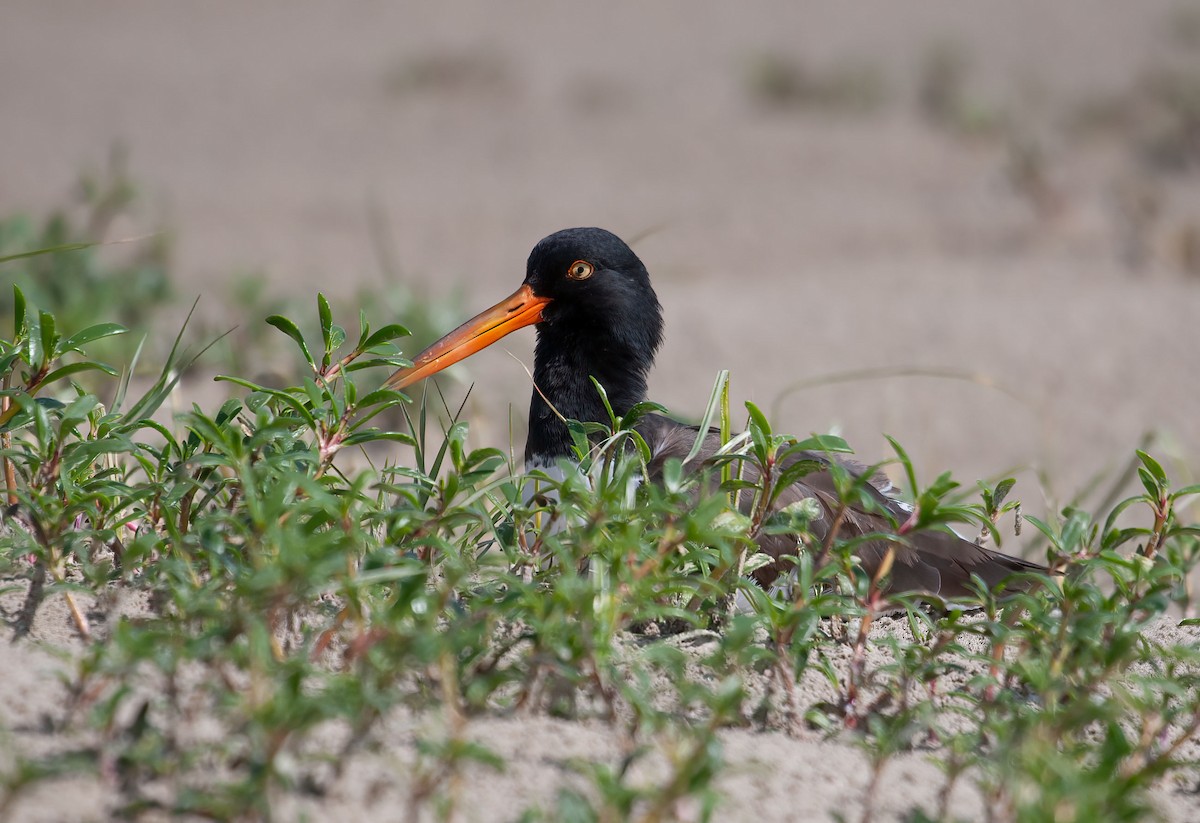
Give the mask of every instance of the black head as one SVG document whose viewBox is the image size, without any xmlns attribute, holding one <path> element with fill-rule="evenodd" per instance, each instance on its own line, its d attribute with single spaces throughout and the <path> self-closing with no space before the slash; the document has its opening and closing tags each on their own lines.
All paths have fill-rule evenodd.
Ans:
<svg viewBox="0 0 1200 823">
<path fill-rule="evenodd" d="M 607 413 L 590 378 L 595 377 L 603 387 L 615 412 L 622 415 L 646 396 L 648 374 L 662 340 L 663 316 L 646 268 L 634 252 L 617 236 L 600 228 L 575 228 L 557 232 L 538 243 L 529 257 L 525 282 L 536 295 L 550 298 L 537 325 L 534 378 L 537 387 L 531 399 L 527 457 L 566 455 L 569 448 L 569 436 L 558 415 L 585 421 L 608 422 Z"/>
<path fill-rule="evenodd" d="M 529 255 L 525 280 L 515 294 L 464 324 L 414 358 L 414 366 L 394 374 L 384 385 L 399 389 L 453 364 L 523 326 L 536 324 L 537 340 L 527 456 L 552 457 L 569 454 L 569 436 L 558 415 L 584 421 L 607 422 L 607 413 L 589 377 L 595 377 L 604 387 L 614 411 L 621 415 L 646 396 L 646 378 L 662 338 L 662 313 L 645 267 L 629 246 L 609 231 L 597 228 L 575 228 L 557 232 L 540 241 Z"/>
<path fill-rule="evenodd" d="M 530 253 L 527 263 L 525 282 L 536 292 L 556 299 L 600 293 L 607 288 L 635 289 L 645 296 L 646 292 L 653 297 L 645 267 L 629 246 L 612 232 L 598 228 L 572 228 L 557 232 L 540 240 Z M 575 263 L 585 264 L 576 269 Z"/>
<path fill-rule="evenodd" d="M 549 299 L 537 327 L 539 353 L 550 347 L 567 347 L 591 360 L 597 357 L 621 362 L 608 364 L 646 376 L 662 338 L 662 312 L 647 271 L 638 256 L 617 236 L 600 228 L 573 228 L 554 233 L 538 243 L 529 256 L 525 282 L 534 294 Z M 638 399 L 644 396 L 644 382 Z"/>
</svg>

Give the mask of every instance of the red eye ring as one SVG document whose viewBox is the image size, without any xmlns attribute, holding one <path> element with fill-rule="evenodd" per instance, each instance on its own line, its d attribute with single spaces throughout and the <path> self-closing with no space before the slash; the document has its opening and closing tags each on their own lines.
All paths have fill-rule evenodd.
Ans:
<svg viewBox="0 0 1200 823">
<path fill-rule="evenodd" d="M 568 267 L 567 274 L 568 278 L 575 280 L 585 280 L 592 276 L 594 272 L 594 266 L 589 262 L 582 260 L 576 260 Z"/>
</svg>

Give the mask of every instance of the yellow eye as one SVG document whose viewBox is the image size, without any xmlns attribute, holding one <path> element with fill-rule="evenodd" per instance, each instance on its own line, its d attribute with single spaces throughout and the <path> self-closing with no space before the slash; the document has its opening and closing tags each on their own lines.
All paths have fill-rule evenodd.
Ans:
<svg viewBox="0 0 1200 823">
<path fill-rule="evenodd" d="M 584 280 L 590 277 L 594 272 L 594 265 L 582 260 L 576 260 L 569 268 L 567 272 L 568 277 L 575 280 Z"/>
</svg>

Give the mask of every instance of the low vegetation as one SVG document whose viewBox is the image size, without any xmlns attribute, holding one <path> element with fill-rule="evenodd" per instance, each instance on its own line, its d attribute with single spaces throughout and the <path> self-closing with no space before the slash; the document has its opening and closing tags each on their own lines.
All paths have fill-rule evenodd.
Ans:
<svg viewBox="0 0 1200 823">
<path fill-rule="evenodd" d="M 752 405 L 746 436 L 734 436 L 723 376 L 706 417 L 723 428 L 728 446 L 707 470 L 723 477 L 719 493 L 700 496 L 694 474 L 672 464 L 660 485 L 635 483 L 646 455 L 632 425 L 646 406 L 604 426 L 576 426 L 581 471 L 560 480 L 523 476 L 499 449 L 470 449 L 466 424 L 376 386 L 401 360 L 402 326 L 343 328 L 322 296 L 314 336 L 279 314 L 267 320 L 290 341 L 306 376 L 282 389 L 227 375 L 231 399 L 166 420 L 161 407 L 190 361 L 179 340 L 149 388 L 131 393 L 127 373 L 88 357 L 89 348 L 125 332 L 116 324 L 62 323 L 15 288 L 11 335 L 0 341 L 0 433 L 7 503 L 0 545 L 0 580 L 22 603 L 8 618 L 20 635 L 51 598 L 67 601 L 81 643 L 55 725 L 91 731 L 77 747 L 47 754 L 13 753 L 0 770 L 0 819 L 38 783 L 85 771 L 110 790 L 115 816 L 186 813 L 214 819 L 270 818 L 286 798 L 327 793 L 352 754 L 382 745 L 397 714 L 438 712 L 441 732 L 422 737 L 408 782 L 408 813 L 454 817 L 457 779 L 465 769 L 503 769 L 503 758 L 470 739 L 469 722 L 480 716 L 542 714 L 610 723 L 623 740 L 621 757 L 582 766 L 583 780 L 527 811 L 527 820 L 667 820 L 686 807 L 706 818 L 719 808 L 723 729 L 735 726 L 858 740 L 872 764 L 862 819 L 871 819 L 878 777 L 899 752 L 923 749 L 945 766 L 944 802 L 921 819 L 950 819 L 946 798 L 961 780 L 980 786 L 993 820 L 1135 820 L 1148 812 L 1150 787 L 1167 778 L 1196 779 L 1200 651 L 1195 641 L 1154 642 L 1143 632 L 1154 623 L 1195 613 L 1189 577 L 1200 557 L 1200 533 L 1185 509 L 1200 487 L 1175 488 L 1155 458 L 1138 452 L 1139 492 L 1102 512 L 1067 509 L 1049 522 L 1023 517 L 1040 533 L 1052 571 L 1026 593 L 998 602 L 982 591 L 969 609 L 881 595 L 884 580 L 865 577 L 854 561 L 855 541 L 835 538 L 798 555 L 792 587 L 767 593 L 750 582 L 755 536 L 764 531 L 804 533 L 807 509 L 736 515 L 731 496 L 769 502 L 783 454 L 796 448 L 842 450 L 838 438 L 781 436 Z M 964 528 L 997 542 L 1016 513 L 1011 481 L 969 492 L 944 475 L 924 487 L 897 444 L 919 514 L 904 528 Z M 825 698 L 805 703 L 799 682 L 819 682 Z M 694 652 L 671 640 L 690 631 L 707 638 Z M 848 474 L 840 478 L 843 500 L 865 497 Z M 758 485 L 738 480 L 745 465 L 757 467 Z M 894 631 L 871 631 L 892 610 Z"/>
</svg>

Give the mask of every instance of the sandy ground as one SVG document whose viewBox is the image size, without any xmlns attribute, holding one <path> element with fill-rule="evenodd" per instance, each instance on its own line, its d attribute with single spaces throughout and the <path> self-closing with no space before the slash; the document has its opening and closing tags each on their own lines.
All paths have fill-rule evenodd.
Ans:
<svg viewBox="0 0 1200 823">
<path fill-rule="evenodd" d="M 602 225 L 637 241 L 667 312 L 668 337 L 652 381 L 653 397 L 685 415 L 701 412 L 717 369 L 732 369 L 736 396 L 770 409 L 778 428 L 800 433 L 839 427 L 866 459 L 886 455 L 885 431 L 906 445 L 926 480 L 948 468 L 966 482 L 1015 470 L 1028 512 L 1055 508 L 1086 481 L 1123 463 L 1147 430 L 1164 435 L 1156 451 L 1183 480 L 1192 477 L 1200 451 L 1199 282 L 1180 247 L 1200 223 L 1195 171 L 1148 172 L 1122 132 L 1082 138 L 1062 125 L 1086 103 L 1128 90 L 1140 74 L 1176 57 L 1178 33 L 1200 8 L 1174 0 L 1038 0 L 821 3 L 751 2 L 576 3 L 283 3 L 5 0 L 0 13 L 0 215 L 63 203 L 81 169 L 100 167 L 113 144 L 123 145 L 151 208 L 119 231 L 129 237 L 166 225 L 175 230 L 179 292 L 225 307 L 232 280 L 263 276 L 277 292 L 346 294 L 381 277 L 369 227 L 372 210 L 384 214 L 402 277 L 439 295 L 465 290 L 466 312 L 489 305 L 518 284 L 527 252 L 542 235 L 569 225 Z M 764 105 L 751 72 L 770 54 L 800 59 L 818 71 L 864 65 L 882 77 L 881 105 L 863 114 Z M 920 66 L 940 44 L 953 44 L 970 60 L 969 95 L 1010 118 L 1012 136 L 967 136 L 927 121 L 916 104 Z M 460 376 L 478 382 L 473 408 L 479 445 L 504 441 L 508 406 L 523 416 L 528 394 L 526 373 L 502 348 L 529 362 L 532 334 L 482 355 Z M 832 762 L 827 747 L 776 740 L 747 742 L 733 732 L 726 745 L 747 766 L 727 782 L 734 794 L 773 785 L 754 771 L 763 746 L 783 746 L 797 763 Z M 898 377 L 783 391 L 798 380 L 873 368 L 937 368 L 976 374 L 977 381 Z M 1122 196 L 1145 189 L 1157 206 L 1146 230 L 1147 258 L 1135 271 L 1122 258 L 1129 220 Z M 55 659 L 38 644 L 3 644 L 5 694 L 25 693 L 13 672 L 44 674 Z M 1014 186 L 1013 148 L 1035 140 L 1046 161 L 1035 186 Z M 546 724 L 529 739 L 575 739 L 598 732 Z M 809 808 L 819 817 L 833 781 L 814 780 Z M 795 819 L 739 802 L 742 819 Z M 888 778 L 919 788 L 921 763 Z M 262 322 L 232 307 L 229 324 Z"/>
<path fill-rule="evenodd" d="M 714 820 L 770 822 L 860 820 L 867 791 L 869 760 L 850 734 L 830 740 L 817 731 L 783 732 L 728 728 L 719 735 L 725 767 L 714 785 L 720 796 Z M 562 787 L 588 792 L 583 771 L 588 763 L 617 764 L 624 751 L 617 728 L 598 720 L 573 721 L 525 715 L 469 718 L 462 734 L 505 760 L 504 770 L 469 764 L 440 792 L 454 798 L 454 819 L 469 822 L 514 821 L 529 809 L 551 810 Z M 51 597 L 44 603 L 27 635 L 15 643 L 11 624 L 0 628 L 0 722 L 5 744 L 0 750 L 0 769 L 10 766 L 9 752 L 42 755 L 80 750 L 96 745 L 95 737 L 67 716 L 68 690 L 80 644 L 62 597 Z M 287 792 L 274 799 L 279 820 L 403 820 L 421 764 L 419 740 L 441 740 L 446 734 L 446 718 L 437 713 L 418 715 L 394 711 L 371 736 L 371 743 L 341 762 L 339 775 L 309 760 L 292 767 L 293 778 L 310 775 L 324 793 Z M 10 810 L 12 821 L 104 821 L 120 801 L 114 782 L 92 774 L 42 782 L 23 794 Z M 875 794 L 873 820 L 903 823 L 918 811 L 935 815 L 946 778 L 933 753 L 918 751 L 900 753 L 886 765 Z M 1180 769 L 1151 789 L 1155 811 L 1167 823 L 1189 823 L 1200 817 L 1197 774 Z M 957 782 L 948 800 L 949 820 L 982 820 L 986 801 L 970 778 Z M 134 600 L 99 605 L 83 599 L 101 643 L 116 616 L 145 614 L 145 604 Z M 1148 641 L 1169 646 L 1200 643 L 1200 627 L 1179 627 L 1175 620 L 1164 620 L 1146 632 Z M 796 704 L 804 708 L 837 698 L 823 675 L 813 671 L 796 685 Z M 667 771 L 661 748 L 634 768 L 633 783 L 652 783 Z M 312 735 L 318 745 L 336 752 L 348 731 L 338 723 Z M 706 653 L 704 633 L 663 640 L 699 657 Z M 911 639 L 903 620 L 883 618 L 872 631 L 873 639 L 888 634 Z M 21 603 L 20 590 L 0 595 L 0 610 L 11 617 Z M 865 662 L 869 670 L 891 660 L 879 647 L 872 647 Z M 765 688 L 767 676 L 746 672 L 751 696 Z M 685 803 L 675 808 L 680 820 L 699 820 L 699 808 Z M 982 663 L 960 659 L 961 678 L 982 673 Z M 1200 741 L 1192 741 L 1178 754 L 1183 759 L 1200 757 Z M 433 802 L 419 807 L 418 820 L 434 820 Z M 178 729 L 183 740 L 213 730 Z M 845 678 L 849 649 L 835 664 Z M 280 770 L 290 772 L 285 757 Z M 162 819 L 153 813 L 140 819 Z"/>
</svg>

